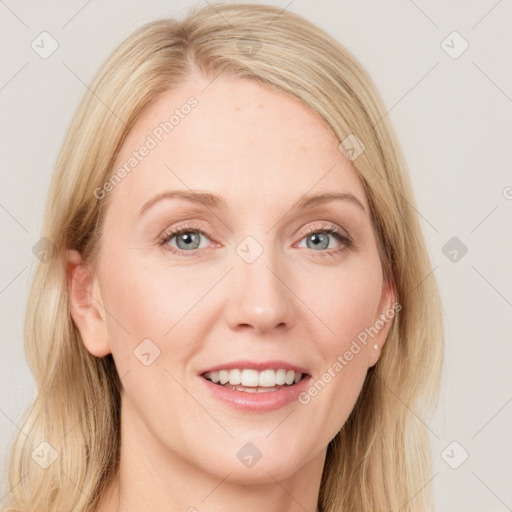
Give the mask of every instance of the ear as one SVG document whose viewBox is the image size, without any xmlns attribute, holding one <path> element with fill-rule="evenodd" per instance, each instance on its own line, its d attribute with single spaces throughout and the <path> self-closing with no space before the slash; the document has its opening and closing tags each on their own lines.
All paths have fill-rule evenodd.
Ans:
<svg viewBox="0 0 512 512">
<path fill-rule="evenodd" d="M 384 280 L 382 289 L 381 298 L 376 316 L 374 320 L 373 328 L 378 332 L 369 342 L 369 361 L 368 368 L 376 364 L 380 355 L 382 348 L 385 343 L 395 315 L 401 309 L 401 305 L 395 303 L 396 292 L 394 284 Z"/>
<path fill-rule="evenodd" d="M 80 253 L 75 250 L 66 250 L 66 261 L 67 279 L 72 318 L 80 333 L 85 348 L 94 356 L 103 357 L 111 352 L 108 336 L 105 311 L 97 279 L 89 268 L 83 263 Z"/>
</svg>

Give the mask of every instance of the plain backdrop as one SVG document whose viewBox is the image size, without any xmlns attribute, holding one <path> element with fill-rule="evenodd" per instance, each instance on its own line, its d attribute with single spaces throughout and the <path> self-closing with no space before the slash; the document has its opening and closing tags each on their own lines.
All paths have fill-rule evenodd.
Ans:
<svg viewBox="0 0 512 512">
<path fill-rule="evenodd" d="M 437 512 L 501 512 L 512 509 L 512 441 L 511 314 L 512 307 L 511 236 L 512 184 L 510 151 L 512 92 L 511 51 L 512 47 L 511 6 L 509 0 L 455 1 L 397 0 L 387 1 L 337 1 L 275 0 L 270 3 L 305 16 L 339 40 L 361 61 L 376 83 L 397 132 L 407 158 L 426 240 L 440 287 L 446 319 L 446 358 L 441 395 L 435 417 L 425 422 L 431 434 L 434 472 L 425 484 L 434 486 Z M 90 1 L 79 0 L 36 2 L 0 1 L 0 43 L 2 47 L 0 75 L 1 135 L 1 175 L 0 202 L 1 250 L 0 291 L 1 337 L 0 376 L 1 381 L 0 414 L 1 499 L 7 492 L 5 458 L 20 424 L 21 415 L 37 390 L 25 360 L 22 329 L 28 291 L 36 260 L 32 248 L 40 238 L 41 220 L 51 173 L 64 136 L 76 106 L 98 68 L 114 47 L 139 26 L 156 18 L 168 16 L 183 17 L 192 5 L 206 5 L 206 1 Z M 32 47 L 42 32 L 48 32 L 59 45 L 52 55 L 43 59 Z"/>
</svg>

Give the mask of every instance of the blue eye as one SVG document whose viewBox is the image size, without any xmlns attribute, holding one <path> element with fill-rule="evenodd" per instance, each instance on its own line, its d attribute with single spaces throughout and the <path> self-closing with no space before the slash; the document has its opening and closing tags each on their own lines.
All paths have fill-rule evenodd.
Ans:
<svg viewBox="0 0 512 512">
<path fill-rule="evenodd" d="M 178 228 L 180 229 L 173 230 L 165 234 L 161 240 L 161 245 L 165 245 L 166 249 L 172 252 L 181 254 L 180 251 L 184 251 L 186 252 L 198 249 L 201 241 L 201 236 L 208 237 L 202 230 L 187 228 Z M 174 247 L 167 244 L 174 238 L 176 238 L 176 242 L 177 248 L 172 248 Z"/>
<path fill-rule="evenodd" d="M 323 227 L 313 226 L 309 228 L 307 234 L 301 238 L 300 242 L 307 239 L 306 247 L 321 256 L 333 256 L 346 250 L 353 246 L 353 242 L 351 238 L 334 225 L 327 227 Z M 159 243 L 166 250 L 179 256 L 192 256 L 196 255 L 196 251 L 204 247 L 200 247 L 202 237 L 210 239 L 206 233 L 200 229 L 189 227 L 173 228 L 164 234 Z M 341 243 L 341 247 L 329 248 L 331 238 L 334 238 Z M 176 246 L 168 244 L 176 237 Z"/>
<path fill-rule="evenodd" d="M 348 239 L 343 235 L 334 230 L 328 229 L 323 230 L 314 232 L 314 233 L 303 238 L 303 240 L 310 240 L 312 243 L 306 243 L 307 247 L 314 250 L 325 249 L 329 248 L 330 238 L 334 237 L 337 240 L 346 244 L 348 243 Z"/>
<path fill-rule="evenodd" d="M 310 249 L 322 257 L 330 257 L 335 256 L 347 250 L 353 246 L 353 242 L 351 238 L 334 225 L 326 228 L 319 227 L 315 225 L 309 228 L 306 236 L 301 239 L 301 242 L 306 239 L 306 247 Z M 330 237 L 334 237 L 337 241 L 341 243 L 341 247 L 333 248 L 329 249 Z"/>
</svg>

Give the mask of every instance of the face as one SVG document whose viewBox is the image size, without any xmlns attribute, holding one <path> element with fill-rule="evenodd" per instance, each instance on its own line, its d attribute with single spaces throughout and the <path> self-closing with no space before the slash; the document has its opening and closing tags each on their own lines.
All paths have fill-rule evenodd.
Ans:
<svg viewBox="0 0 512 512">
<path fill-rule="evenodd" d="M 109 201 L 96 267 L 86 270 L 75 253 L 70 253 L 69 266 L 95 299 L 88 306 L 78 287 L 72 287 L 73 316 L 88 351 L 99 357 L 112 353 L 122 383 L 123 433 L 137 443 L 142 453 L 185 461 L 191 466 L 223 477 L 230 471 L 232 480 L 252 481 L 287 478 L 311 460 L 323 461 L 327 445 L 344 424 L 355 403 L 373 359 L 374 345 L 383 346 L 390 322 L 363 343 L 362 333 L 375 326 L 394 301 L 390 290 L 384 281 L 364 188 L 353 166 L 338 149 L 338 143 L 323 120 L 295 99 L 248 79 L 220 76 L 212 82 L 198 78 L 162 96 L 138 121 L 123 144 L 113 169 L 118 170 L 138 151 L 137 162 L 115 185 L 105 185 L 97 196 Z M 265 369 L 297 370 L 304 378 L 295 385 L 278 385 L 278 390 L 256 393 L 229 389 L 208 381 L 201 374 L 221 368 L 245 370 L 245 383 L 272 385 L 282 372 L 256 372 Z M 262 454 L 261 460 L 249 468 L 242 459 L 258 452 Z M 238 372 L 210 374 L 210 378 L 237 379 Z M 305 201 L 311 196 L 340 194 L 339 199 Z M 161 128 L 177 108 L 171 131 Z M 157 196 L 175 191 L 198 194 L 191 199 L 183 195 Z"/>
</svg>

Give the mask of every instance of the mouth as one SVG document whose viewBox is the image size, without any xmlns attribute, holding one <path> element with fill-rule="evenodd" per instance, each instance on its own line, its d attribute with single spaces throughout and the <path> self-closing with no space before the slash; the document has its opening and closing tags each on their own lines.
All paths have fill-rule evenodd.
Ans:
<svg viewBox="0 0 512 512">
<path fill-rule="evenodd" d="M 213 371 L 202 372 L 201 377 L 210 382 L 218 386 L 247 393 L 262 393 L 275 392 L 285 388 L 292 388 L 309 377 L 309 373 L 283 368 L 258 370 L 250 368 L 232 368 Z"/>
<path fill-rule="evenodd" d="M 260 362 L 245 360 L 238 360 L 225 363 L 200 370 L 197 375 L 204 384 L 209 396 L 224 403 L 233 408 L 252 413 L 264 413 L 273 411 L 292 404 L 297 401 L 300 394 L 306 390 L 312 378 L 310 371 L 305 367 L 295 365 L 283 360 L 276 360 Z"/>
</svg>

